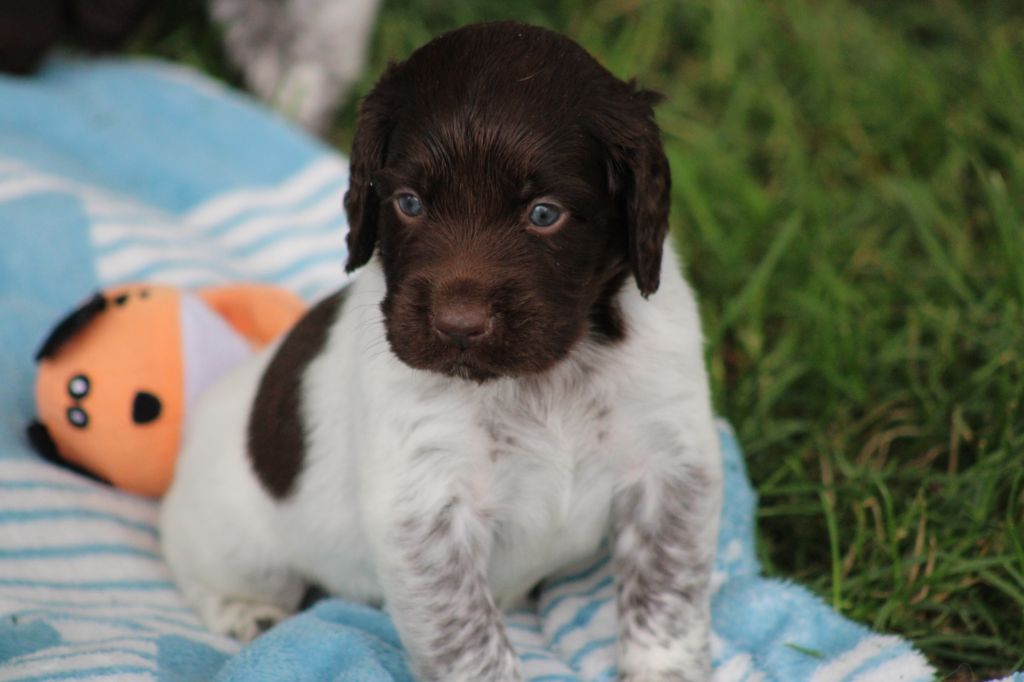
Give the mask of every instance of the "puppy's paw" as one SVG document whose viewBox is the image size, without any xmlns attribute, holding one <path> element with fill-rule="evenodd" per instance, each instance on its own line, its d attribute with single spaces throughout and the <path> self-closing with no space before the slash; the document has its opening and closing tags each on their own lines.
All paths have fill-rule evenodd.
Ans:
<svg viewBox="0 0 1024 682">
<path fill-rule="evenodd" d="M 618 682 L 710 682 L 712 675 L 710 661 L 706 659 L 700 659 L 688 662 L 682 665 L 658 665 L 648 658 L 647 664 L 624 666 L 621 660 L 618 678 Z"/>
<path fill-rule="evenodd" d="M 618 682 L 707 682 L 712 678 L 699 674 L 695 676 L 680 672 L 666 672 L 639 673 L 620 673 L 618 677 Z"/>
<path fill-rule="evenodd" d="M 242 642 L 250 642 L 290 615 L 288 611 L 276 605 L 222 597 L 209 597 L 200 606 L 200 615 L 207 627 L 215 632 L 227 635 Z"/>
</svg>

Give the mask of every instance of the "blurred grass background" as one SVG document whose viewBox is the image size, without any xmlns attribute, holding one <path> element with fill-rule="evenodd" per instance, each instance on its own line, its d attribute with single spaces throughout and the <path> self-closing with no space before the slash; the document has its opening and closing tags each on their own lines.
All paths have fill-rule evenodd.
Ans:
<svg viewBox="0 0 1024 682">
<path fill-rule="evenodd" d="M 611 70 L 669 95 L 658 114 L 674 178 L 672 225 L 690 277 L 701 299 L 717 408 L 735 424 L 759 495 L 759 554 L 767 573 L 805 583 L 841 612 L 878 630 L 909 636 L 940 668 L 944 679 L 973 681 L 1024 667 L 1024 77 L 1024 3 L 1014 1 L 690 0 L 683 2 L 628 0 L 386 0 L 375 30 L 369 67 L 332 133 L 332 141 L 345 152 L 354 130 L 355 98 L 367 91 L 388 60 L 400 59 L 440 32 L 472 21 L 514 18 L 555 28 L 578 40 Z M 192 64 L 237 84 L 201 1 L 169 3 L 149 19 L 131 48 Z"/>
</svg>

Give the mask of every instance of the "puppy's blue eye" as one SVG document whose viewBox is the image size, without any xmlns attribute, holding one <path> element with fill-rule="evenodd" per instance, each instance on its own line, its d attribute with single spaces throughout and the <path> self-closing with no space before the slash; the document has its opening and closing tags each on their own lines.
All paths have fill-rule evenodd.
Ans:
<svg viewBox="0 0 1024 682">
<path fill-rule="evenodd" d="M 534 226 L 541 227 L 549 227 L 553 225 L 558 221 L 562 214 L 561 209 L 553 204 L 545 203 L 537 203 L 531 210 L 529 216 L 530 221 Z"/>
<path fill-rule="evenodd" d="M 407 216 L 412 217 L 417 217 L 423 213 L 423 207 L 421 201 L 415 194 L 405 193 L 398 196 L 397 200 L 397 204 L 400 211 Z"/>
</svg>

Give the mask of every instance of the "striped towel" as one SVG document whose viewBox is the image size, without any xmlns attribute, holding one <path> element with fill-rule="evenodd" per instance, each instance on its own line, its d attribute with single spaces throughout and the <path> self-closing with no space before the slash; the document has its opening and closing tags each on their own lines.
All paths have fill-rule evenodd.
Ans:
<svg viewBox="0 0 1024 682">
<path fill-rule="evenodd" d="M 22 430 L 32 416 L 33 350 L 51 325 L 91 291 L 117 282 L 145 279 L 190 287 L 246 279 L 285 285 L 311 301 L 343 283 L 344 223 L 339 204 L 347 177 L 343 160 L 241 97 L 180 68 L 149 62 L 56 60 L 35 80 L 0 79 L 0 370 L 5 381 L 0 382 L 0 681 L 77 679 L 152 680 L 411 680 L 396 633 L 383 611 L 329 599 L 288 620 L 241 651 L 235 642 L 207 632 L 179 597 L 159 553 L 155 505 L 86 480 L 42 462 L 25 445 Z M 733 433 L 722 423 L 727 491 L 715 577 L 713 649 L 716 681 L 927 681 L 933 674 L 925 659 L 900 638 L 876 634 L 844 619 L 797 585 L 761 578 L 754 552 L 754 498 Z M 602 553 L 547 581 L 535 608 L 508 615 L 509 634 L 532 682 L 610 681 L 615 676 L 613 583 L 607 556 Z"/>
</svg>

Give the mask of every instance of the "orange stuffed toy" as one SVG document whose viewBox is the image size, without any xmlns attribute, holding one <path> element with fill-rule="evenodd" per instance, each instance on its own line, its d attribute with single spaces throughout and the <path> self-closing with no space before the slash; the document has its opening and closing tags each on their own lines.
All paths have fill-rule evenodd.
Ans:
<svg viewBox="0 0 1024 682">
<path fill-rule="evenodd" d="M 122 489 L 147 496 L 161 496 L 170 484 L 186 417 L 203 390 L 230 369 L 291 327 L 307 309 L 296 296 L 274 287 L 253 284 L 210 288 L 191 293 L 168 286 L 132 283 L 101 292 L 57 325 L 36 355 L 39 367 L 36 385 L 38 420 L 29 425 L 28 436 L 36 450 L 50 459 Z"/>
</svg>

